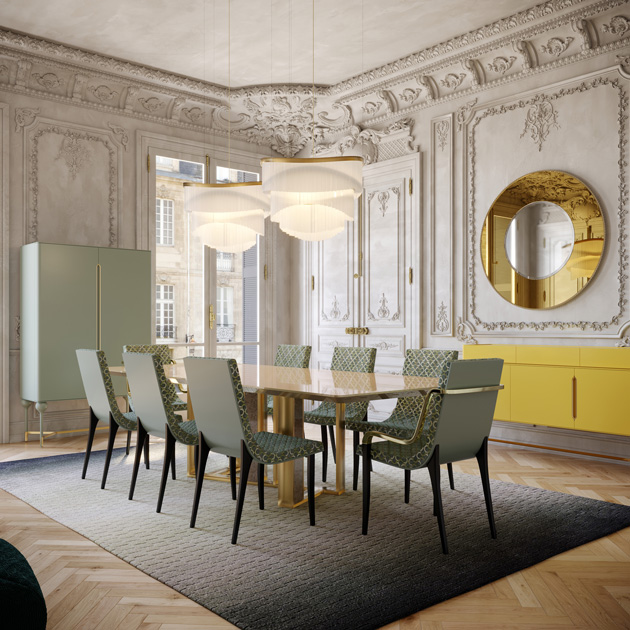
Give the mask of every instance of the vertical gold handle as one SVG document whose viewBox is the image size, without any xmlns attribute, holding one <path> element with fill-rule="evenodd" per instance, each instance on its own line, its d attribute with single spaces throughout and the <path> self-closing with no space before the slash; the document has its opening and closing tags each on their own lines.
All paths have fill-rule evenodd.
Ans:
<svg viewBox="0 0 630 630">
<path fill-rule="evenodd" d="M 409 267 L 409 284 L 411 285 L 413 282 L 413 268 L 411 267 Z"/>
<path fill-rule="evenodd" d="M 96 270 L 97 298 L 96 311 L 96 342 L 97 350 L 102 350 L 101 325 L 101 265 L 97 263 Z"/>
<path fill-rule="evenodd" d="M 313 274 L 311 277 L 311 290 L 314 291 L 315 289 L 315 278 Z"/>
<path fill-rule="evenodd" d="M 574 376 L 572 380 L 572 395 L 573 393 L 572 409 L 573 419 L 577 419 L 577 380 L 575 376 Z"/>
<path fill-rule="evenodd" d="M 214 308 L 213 304 L 210 304 L 209 309 L 209 326 L 210 330 L 213 330 L 216 317 L 214 312 Z"/>
</svg>

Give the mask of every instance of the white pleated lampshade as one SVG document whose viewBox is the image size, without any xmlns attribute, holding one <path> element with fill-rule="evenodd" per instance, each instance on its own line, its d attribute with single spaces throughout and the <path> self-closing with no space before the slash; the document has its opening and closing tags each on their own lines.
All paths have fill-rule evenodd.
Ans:
<svg viewBox="0 0 630 630">
<path fill-rule="evenodd" d="M 256 234 L 264 235 L 264 218 L 269 215 L 269 200 L 267 195 L 263 194 L 259 182 L 230 184 L 185 184 L 185 207 L 192 215 L 193 234 L 199 237 L 205 245 L 226 252 L 236 253 L 245 251 L 256 244 Z"/>
<path fill-rule="evenodd" d="M 314 158 L 300 159 L 266 158 L 261 160 L 263 176 L 262 190 L 271 194 L 271 220 L 278 223 L 282 231 L 302 240 L 315 241 L 331 238 L 343 230 L 347 222 L 354 220 L 354 199 L 360 195 L 362 190 L 362 173 L 363 159 L 359 157 L 340 157 L 338 158 Z"/>
</svg>

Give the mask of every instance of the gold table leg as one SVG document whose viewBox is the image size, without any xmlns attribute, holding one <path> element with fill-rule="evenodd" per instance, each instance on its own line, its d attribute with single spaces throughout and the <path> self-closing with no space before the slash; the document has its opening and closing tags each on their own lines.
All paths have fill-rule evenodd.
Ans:
<svg viewBox="0 0 630 630">
<path fill-rule="evenodd" d="M 336 484 L 334 490 L 326 488 L 324 490 L 325 493 L 339 495 L 345 493 L 345 413 L 346 403 L 336 403 Z"/>
<path fill-rule="evenodd" d="M 296 460 L 277 465 L 278 475 L 278 506 L 283 507 L 294 507 L 304 502 L 304 466 L 303 457 Z M 296 435 L 303 438 L 303 414 L 299 414 L 300 418 L 297 423 L 295 410 L 296 400 L 281 396 L 274 396 L 274 423 L 276 432 L 285 435 Z"/>
</svg>

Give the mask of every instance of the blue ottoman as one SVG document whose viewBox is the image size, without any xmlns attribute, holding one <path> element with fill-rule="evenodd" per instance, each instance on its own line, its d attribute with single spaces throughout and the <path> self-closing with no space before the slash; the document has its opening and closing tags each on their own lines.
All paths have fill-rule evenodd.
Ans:
<svg viewBox="0 0 630 630">
<path fill-rule="evenodd" d="M 0 539 L 0 608 L 2 619 L 2 627 L 7 629 L 32 630 L 45 630 L 47 621 L 47 612 L 45 600 L 38 582 L 32 569 L 24 556 L 12 545 L 5 540 Z"/>
</svg>

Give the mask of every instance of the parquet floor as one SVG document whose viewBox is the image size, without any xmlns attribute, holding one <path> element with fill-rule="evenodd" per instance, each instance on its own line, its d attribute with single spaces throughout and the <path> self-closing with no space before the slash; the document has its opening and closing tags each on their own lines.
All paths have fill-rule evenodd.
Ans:
<svg viewBox="0 0 630 630">
<path fill-rule="evenodd" d="M 33 567 L 46 597 L 49 614 L 48 630 L 217 630 L 235 627 L 216 615 L 122 561 L 71 530 L 55 522 L 7 493 L 0 491 L 0 537 L 7 539 L 22 551 Z M 630 628 L 630 528 L 553 558 L 533 567 L 389 625 L 386 630 L 465 630 L 611 629 Z M 540 451 L 490 443 L 490 472 L 492 478 L 630 505 L 630 465 L 597 460 L 581 459 L 547 451 Z M 83 451 L 86 437 L 50 439 L 42 451 L 36 443 L 0 445 L 0 461 L 6 461 Z M 470 461 L 454 466 L 455 470 L 476 474 L 476 462 Z M 97 434 L 98 447 L 104 448 L 106 436 Z M 116 445 L 125 445 L 123 436 Z"/>
</svg>

